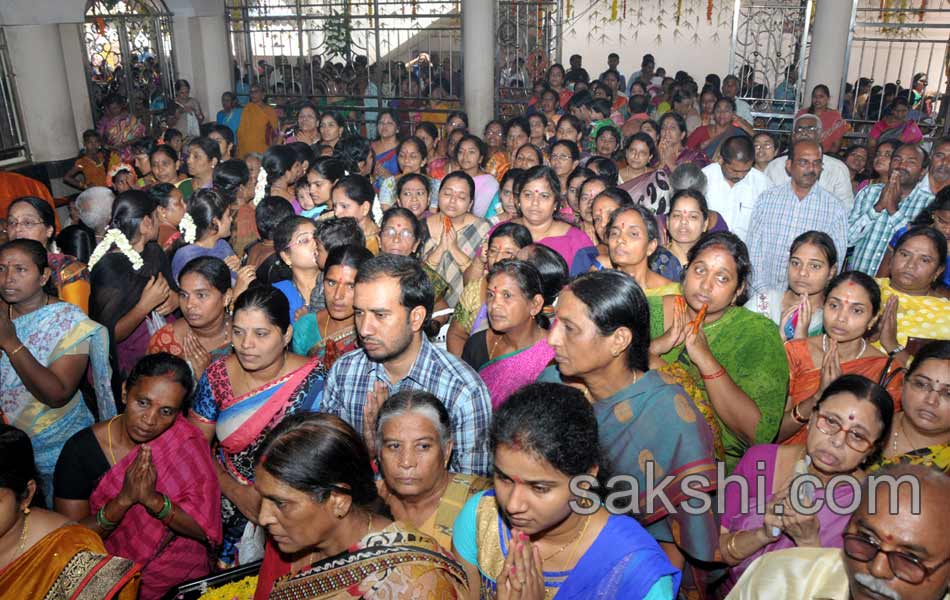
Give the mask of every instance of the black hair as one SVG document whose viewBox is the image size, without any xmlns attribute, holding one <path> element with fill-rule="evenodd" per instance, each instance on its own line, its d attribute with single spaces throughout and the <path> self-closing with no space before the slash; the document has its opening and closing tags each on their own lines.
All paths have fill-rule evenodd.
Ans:
<svg viewBox="0 0 950 600">
<path fill-rule="evenodd" d="M 214 169 L 212 180 L 213 186 L 230 205 L 237 200 L 237 193 L 239 188 L 245 185 L 249 182 L 250 176 L 249 170 L 246 164 L 243 160 L 231 159 L 219 163 Z"/>
<path fill-rule="evenodd" d="M 633 94 L 628 100 L 629 111 L 633 114 L 639 114 L 647 112 L 650 104 L 649 98 L 644 94 Z"/>
<path fill-rule="evenodd" d="M 183 413 L 187 411 L 190 399 L 195 387 L 194 377 L 189 364 L 179 357 L 166 352 L 158 352 L 143 356 L 132 368 L 125 382 L 125 390 L 130 390 L 137 384 L 140 379 L 148 377 L 164 377 L 180 385 L 186 391 L 178 411 Z"/>
<path fill-rule="evenodd" d="M 615 187 L 615 182 L 611 181 L 610 178 L 603 175 L 595 175 L 584 180 L 581 185 L 578 191 L 578 200 L 583 193 L 585 187 L 590 184 L 595 183 L 599 183 L 603 185 L 605 189 Z"/>
<path fill-rule="evenodd" d="M 42 276 L 44 270 L 49 268 L 47 250 L 41 243 L 31 239 L 23 238 L 9 241 L 0 246 L 0 253 L 6 250 L 18 250 L 26 253 L 38 269 L 40 276 Z M 56 287 L 51 273 L 51 275 L 42 287 L 43 292 L 49 295 L 56 297 L 57 293 Z"/>
<path fill-rule="evenodd" d="M 82 140 L 84 144 L 88 140 L 93 139 L 97 139 L 101 140 L 101 135 L 96 130 L 92 129 L 88 129 L 82 132 Z"/>
<path fill-rule="evenodd" d="M 537 159 L 539 165 L 544 164 L 544 157 L 542 151 L 536 146 L 529 142 L 519 147 L 515 152 L 515 158 L 523 149 L 528 148 L 534 152 Z"/>
<path fill-rule="evenodd" d="M 325 250 L 329 251 L 336 247 L 349 244 L 360 245 L 365 245 L 365 235 L 354 217 L 336 217 L 317 222 L 315 237 Z"/>
<path fill-rule="evenodd" d="M 309 166 L 313 164 L 317 158 L 311 145 L 304 142 L 297 141 L 284 144 L 293 150 L 296 156 L 296 162 L 302 163 L 306 163 L 309 171 Z"/>
<path fill-rule="evenodd" d="M 438 431 L 441 446 L 453 440 L 453 428 L 450 416 L 443 403 L 434 395 L 428 391 L 417 389 L 404 389 L 389 396 L 383 403 L 378 412 L 375 425 L 377 447 L 377 451 L 383 447 L 382 429 L 386 421 L 418 409 L 423 409 L 418 411 L 426 416 L 437 416 L 438 422 L 433 424 Z"/>
<path fill-rule="evenodd" d="M 516 198 L 520 191 L 519 182 L 520 177 L 524 174 L 525 170 L 512 167 L 514 168 L 509 168 L 503 176 L 499 183 L 499 190 L 502 189 L 509 180 L 513 180 L 512 191 L 513 194 Z"/>
<path fill-rule="evenodd" d="M 345 118 L 340 114 L 336 112 L 331 110 L 319 115 L 318 120 L 318 128 L 320 123 L 324 117 L 329 117 L 334 120 L 334 121 L 341 130 L 341 138 L 342 136 L 342 132 L 346 130 L 347 126 L 347 122 Z"/>
<path fill-rule="evenodd" d="M 920 348 L 915 355 L 905 375 L 905 381 L 912 375 L 928 360 L 950 360 L 950 340 L 936 340 L 929 342 Z"/>
<path fill-rule="evenodd" d="M 353 505 L 372 510 L 379 499 L 370 455 L 360 435 L 348 424 L 338 417 L 325 413 L 311 413 L 306 412 L 286 417 L 268 433 L 257 453 L 257 464 L 281 482 L 309 495 L 322 504 L 335 492 L 351 496 Z"/>
<path fill-rule="evenodd" d="M 803 233 L 796 237 L 792 243 L 789 250 L 789 256 L 795 253 L 803 244 L 811 244 L 816 246 L 822 250 L 826 260 L 832 268 L 836 267 L 838 258 L 837 251 L 833 240 L 826 232 L 812 230 Z"/>
<path fill-rule="evenodd" d="M 530 182 L 538 180 L 542 180 L 546 181 L 557 199 L 555 213 L 560 207 L 560 200 L 561 188 L 559 178 L 550 166 L 544 165 L 538 165 L 526 170 L 519 179 L 518 184 L 519 188 L 521 189 Z"/>
<path fill-rule="evenodd" d="M 331 267 L 336 266 L 350 267 L 356 270 L 358 270 L 362 264 L 374 256 L 365 246 L 361 245 L 347 244 L 349 245 L 338 246 L 329 251 L 324 267 L 323 273 L 327 273 Z"/>
<path fill-rule="evenodd" d="M 525 260 L 536 267 L 540 275 L 542 283 L 542 288 L 546 306 L 552 306 L 556 300 L 558 295 L 570 279 L 569 269 L 565 259 L 556 251 L 542 244 L 531 243 L 523 248 L 528 251 Z"/>
<path fill-rule="evenodd" d="M 607 489 L 605 483 L 609 477 L 598 437 L 598 424 L 592 407 L 580 390 L 566 385 L 553 383 L 533 383 L 523 387 L 510 396 L 493 415 L 490 431 L 490 448 L 493 453 L 501 446 L 521 450 L 542 459 L 560 472 L 569 477 L 585 474 L 593 467 L 598 467 L 598 493 L 605 494 Z"/>
<path fill-rule="evenodd" d="M 127 239 L 130 243 L 134 242 L 143 219 L 152 216 L 158 206 L 144 191 L 132 189 L 121 193 L 116 196 L 112 209 L 112 218 L 107 229 L 118 229 Z"/>
<path fill-rule="evenodd" d="M 494 264 L 487 275 L 486 282 L 490 282 L 493 277 L 500 274 L 507 274 L 516 281 L 521 292 L 529 302 L 537 295 L 544 297 L 543 285 L 539 271 L 533 264 L 527 261 L 515 259 L 505 259 Z M 546 330 L 550 324 L 549 318 L 542 309 L 534 318 L 536 323 Z M 546 300 L 542 303 L 547 304 Z"/>
<path fill-rule="evenodd" d="M 507 141 L 507 137 L 511 129 L 515 127 L 521 129 L 530 139 L 530 124 L 526 117 L 520 116 L 515 116 L 504 123 L 504 135 L 505 141 Z"/>
<path fill-rule="evenodd" d="M 934 200 L 917 215 L 910 223 L 910 227 L 922 225 L 930 226 L 934 224 L 935 217 L 934 213 L 937 211 L 950 211 L 950 187 L 945 187 L 937 193 Z"/>
<path fill-rule="evenodd" d="M 582 177 L 586 180 L 591 177 L 597 175 L 594 171 L 585 166 L 578 166 L 569 174 L 567 179 L 568 185 L 574 179 Z M 584 182 L 582 180 L 581 184 Z"/>
<path fill-rule="evenodd" d="M 618 148 L 622 144 L 623 140 L 623 136 L 619 128 L 613 125 L 608 125 L 600 128 L 595 137 L 595 141 L 600 139 L 604 135 L 609 134 L 614 136 L 618 144 Z M 576 144 L 569 144 L 576 148 Z M 579 150 L 578 155 L 579 157 Z"/>
<path fill-rule="evenodd" d="M 409 144 L 415 145 L 417 150 L 419 153 L 424 167 L 428 157 L 428 151 L 424 142 L 419 138 L 413 135 L 401 140 L 397 147 L 397 165 L 398 163 L 398 156 L 406 145 Z"/>
<path fill-rule="evenodd" d="M 430 193 L 431 187 L 431 183 L 429 177 L 421 173 L 410 173 L 397 178 L 395 192 L 397 198 L 400 197 L 403 189 L 406 184 L 412 181 L 419 181 L 424 185 L 427 195 Z"/>
<path fill-rule="evenodd" d="M 687 188 L 676 191 L 673 195 L 670 200 L 668 215 L 671 214 L 678 200 L 682 198 L 690 198 L 695 200 L 698 204 L 704 220 L 708 219 L 709 211 L 707 202 L 704 195 L 701 191 L 691 188 Z"/>
<path fill-rule="evenodd" d="M 168 183 L 158 183 L 147 188 L 146 192 L 150 199 L 158 206 L 167 209 L 171 201 L 171 195 L 173 191 L 178 189 L 174 184 Z"/>
<path fill-rule="evenodd" d="M 448 113 L 446 119 L 446 123 L 456 117 L 462 120 L 464 124 L 466 130 L 469 126 L 469 118 L 466 112 L 462 111 L 452 111 Z"/>
<path fill-rule="evenodd" d="M 656 240 L 659 245 L 659 228 L 654 212 L 642 205 L 636 204 L 631 202 L 629 205 L 622 205 L 616 210 L 612 212 L 607 222 L 605 230 L 605 237 L 609 237 L 609 232 L 614 226 L 618 218 L 622 215 L 629 212 L 635 212 L 639 214 L 644 223 L 648 242 Z M 600 195 L 604 195 L 608 192 L 606 190 Z M 651 255 L 646 257 L 649 259 Z"/>
<path fill-rule="evenodd" d="M 853 270 L 840 273 L 830 280 L 825 289 L 824 294 L 827 301 L 832 291 L 837 287 L 847 282 L 857 284 L 865 290 L 869 297 L 872 315 L 877 315 L 881 307 L 881 293 L 880 288 L 874 278 L 862 272 Z"/>
<path fill-rule="evenodd" d="M 573 108 L 590 108 L 593 98 L 592 94 L 589 90 L 585 89 L 579 91 L 575 91 L 568 101 L 567 106 L 568 111 Z"/>
<path fill-rule="evenodd" d="M 630 275 L 616 270 L 604 270 L 582 274 L 568 283 L 568 289 L 585 305 L 589 317 L 596 327 L 600 336 L 607 337 L 623 326 L 630 330 L 631 340 L 626 352 L 626 365 L 628 369 L 646 372 L 649 368 L 648 360 L 650 341 L 650 312 L 646 297 L 641 288 Z"/>
<path fill-rule="evenodd" d="M 726 96 L 718 96 L 716 103 L 716 107 L 720 103 L 724 102 L 727 103 L 731 111 L 734 113 L 737 111 L 737 104 L 734 99 Z M 726 79 L 729 79 L 728 75 Z M 714 108 L 715 111 L 715 105 Z"/>
<path fill-rule="evenodd" d="M 264 153 L 261 160 L 261 168 L 266 174 L 266 193 L 270 194 L 270 188 L 281 176 L 290 171 L 297 159 L 297 153 L 291 148 L 285 145 L 276 145 L 268 148 Z"/>
<path fill-rule="evenodd" d="M 538 111 L 538 112 L 531 113 L 526 116 L 529 121 L 529 125 L 532 118 L 536 118 L 539 119 L 544 127 L 548 126 L 549 121 L 546 116 L 542 112 Z"/>
<path fill-rule="evenodd" d="M 177 79 L 174 84 L 174 88 L 176 92 L 180 91 L 185 88 L 191 89 L 191 85 L 187 80 L 183 79 Z"/>
<path fill-rule="evenodd" d="M 752 269 L 747 246 L 738 236 L 730 232 L 707 232 L 701 235 L 687 255 L 687 264 L 692 263 L 701 253 L 710 248 L 717 247 L 725 249 L 733 258 L 736 264 L 737 276 L 737 290 L 742 289 L 735 301 L 738 306 L 744 305 L 748 299 L 750 292 L 747 285 Z"/>
<path fill-rule="evenodd" d="M 239 311 L 256 309 L 263 312 L 269 324 L 277 327 L 282 334 L 286 333 L 291 324 L 289 302 L 284 293 L 270 285 L 259 284 L 251 286 L 237 298 L 234 304 L 233 313 L 235 317 Z"/>
<path fill-rule="evenodd" d="M 512 239 L 519 248 L 523 248 L 533 243 L 532 237 L 530 231 L 523 225 L 509 221 L 501 224 L 492 231 L 488 240 L 489 245 L 497 238 L 507 237 Z"/>
<path fill-rule="evenodd" d="M 216 160 L 220 162 L 222 155 L 221 157 L 220 145 L 215 141 L 205 136 L 201 136 L 192 139 L 188 145 L 189 148 L 194 147 L 198 147 L 205 153 L 209 160 Z"/>
<path fill-rule="evenodd" d="M 150 155 L 156 147 L 156 143 L 154 139 L 149 137 L 142 137 L 133 141 L 130 147 L 132 154 L 143 154 Z"/>
<path fill-rule="evenodd" d="M 568 149 L 571 159 L 576 162 L 580 159 L 580 151 L 576 143 L 569 140 L 556 139 L 549 144 L 550 152 L 553 152 L 556 147 L 560 146 Z"/>
<path fill-rule="evenodd" d="M 191 260 L 185 264 L 179 273 L 178 278 L 179 286 L 185 275 L 193 273 L 201 276 L 210 284 L 221 293 L 224 294 L 231 288 L 231 276 L 229 268 L 222 259 L 211 256 L 201 256 Z"/>
<path fill-rule="evenodd" d="M 438 129 L 435 124 L 430 122 L 424 121 L 419 123 L 416 127 L 416 131 L 422 131 L 426 133 L 430 137 L 434 140 L 438 140 L 440 136 Z"/>
<path fill-rule="evenodd" d="M 937 257 L 936 266 L 941 270 L 946 268 L 947 256 L 947 244 L 946 239 L 941 232 L 930 226 L 921 226 L 917 225 L 910 228 L 897 239 L 894 249 L 895 254 L 903 245 L 912 239 L 918 237 L 924 237 L 930 240 L 934 246 L 937 253 Z"/>
<path fill-rule="evenodd" d="M 15 205 L 23 203 L 30 205 L 38 214 L 44 227 L 53 227 L 55 234 L 56 219 L 54 209 L 47 201 L 35 196 L 22 196 L 15 199 L 7 208 L 7 216 Z"/>
<path fill-rule="evenodd" d="M 202 239 L 209 232 L 219 233 L 213 219 L 221 220 L 229 209 L 230 203 L 223 195 L 213 188 L 204 188 L 194 192 L 187 201 L 187 214 L 191 216 L 194 222 L 196 230 L 195 235 L 195 242 Z"/>
<path fill-rule="evenodd" d="M 210 133 L 216 133 L 222 137 L 225 141 L 226 146 L 233 146 L 235 142 L 235 135 L 232 129 L 226 125 L 215 123 L 210 123 Z"/>
<path fill-rule="evenodd" d="M 75 224 L 65 227 L 56 237 L 56 243 L 62 253 L 74 257 L 84 264 L 88 264 L 91 254 L 95 247 L 96 243 L 94 234 L 84 225 Z"/>
<path fill-rule="evenodd" d="M 477 136 L 467 133 L 461 138 L 456 146 L 455 153 L 455 160 L 458 161 L 458 156 L 461 143 L 468 141 L 475 145 L 480 155 L 479 166 L 483 168 L 487 162 L 488 158 L 488 145 Z"/>
<path fill-rule="evenodd" d="M 396 278 L 400 287 L 400 305 L 410 311 L 419 306 L 423 307 L 425 311 L 425 317 L 423 326 L 425 326 L 432 314 L 434 302 L 434 293 L 433 286 L 418 260 L 408 257 L 390 254 L 381 254 L 363 263 L 357 274 L 356 283 L 365 283 L 374 281 L 382 277 Z"/>
<path fill-rule="evenodd" d="M 456 170 L 445 175 L 441 181 L 440 188 L 444 187 L 446 182 L 451 179 L 460 179 L 465 183 L 469 191 L 470 203 L 473 203 L 475 199 L 475 184 L 473 178 L 463 171 L 461 170 Z"/>
<path fill-rule="evenodd" d="M 273 232 L 273 238 L 275 251 L 279 253 L 289 250 L 294 233 L 298 227 L 309 225 L 315 227 L 315 223 L 311 219 L 298 215 L 292 215 L 285 218 L 278 223 Z"/>
<path fill-rule="evenodd" d="M 682 135 L 686 134 L 688 130 L 687 124 L 685 118 L 680 114 L 675 111 L 670 110 L 663 114 L 660 118 L 658 123 L 661 129 L 665 121 L 669 120 L 673 120 Z"/>
<path fill-rule="evenodd" d="M 619 177 L 619 171 L 616 162 L 606 157 L 594 156 L 587 161 L 587 167 L 597 174 L 597 176 L 601 177 L 608 187 L 617 185 Z"/>
<path fill-rule="evenodd" d="M 747 162 L 751 162 L 755 160 L 754 147 L 751 138 L 745 134 L 728 137 L 721 145 L 721 157 L 726 162 L 738 161 L 743 163 Z"/>
<path fill-rule="evenodd" d="M 884 445 L 890 437 L 890 432 L 893 420 L 894 408 L 893 400 L 889 392 L 882 386 L 859 374 L 844 374 L 833 381 L 822 392 L 815 404 L 812 413 L 817 413 L 822 403 L 830 397 L 838 394 L 847 393 L 854 396 L 859 400 L 868 401 L 877 408 L 878 415 L 883 425 L 881 433 L 874 442 L 872 454 L 867 460 L 871 463 L 875 456 L 880 453 Z"/>
<path fill-rule="evenodd" d="M 295 215 L 293 207 L 289 201 L 282 197 L 276 196 L 265 196 L 255 208 L 255 219 L 258 232 L 262 240 L 273 240 L 273 233 L 278 224 L 286 218 Z"/>
<path fill-rule="evenodd" d="M 174 162 L 179 162 L 179 156 L 176 150 L 167 144 L 158 144 L 153 147 L 149 154 L 149 158 L 150 162 L 155 155 L 160 154 L 164 154 Z"/>
<path fill-rule="evenodd" d="M 623 146 L 624 155 L 635 141 L 643 142 L 648 148 L 650 155 L 650 160 L 648 164 L 652 164 L 657 160 L 658 156 L 656 143 L 651 136 L 641 131 L 628 137 Z"/>
<path fill-rule="evenodd" d="M 409 210 L 397 205 L 392 206 L 383 213 L 379 227 L 381 234 L 390 220 L 396 218 L 402 218 L 406 219 L 410 222 L 414 239 L 418 242 L 415 252 L 409 255 L 418 259 L 424 244 L 428 238 L 428 230 L 424 223 L 420 220 Z"/>
<path fill-rule="evenodd" d="M 341 160 L 331 157 L 319 157 L 310 162 L 308 172 L 316 173 L 325 179 L 335 184 L 340 179 L 346 175 L 346 169 L 344 164 Z"/>
<path fill-rule="evenodd" d="M 33 447 L 30 437 L 23 431 L 11 425 L 0 423 L 0 488 L 6 488 L 13 492 L 18 502 L 26 498 L 28 494 L 28 485 L 31 480 L 37 485 L 34 497 L 30 503 L 34 506 L 45 506 L 40 477 L 35 462 Z"/>
<path fill-rule="evenodd" d="M 170 140 L 177 139 L 184 140 L 184 136 L 182 132 L 176 128 L 168 127 L 164 132 L 162 136 L 164 143 L 169 143 Z"/>
<path fill-rule="evenodd" d="M 369 179 L 361 175 L 356 174 L 352 174 L 340 178 L 333 186 L 332 190 L 342 189 L 346 197 L 360 205 L 368 203 L 372 204 L 375 198 L 375 191 Z"/>
<path fill-rule="evenodd" d="M 355 173 L 359 173 L 359 163 L 367 161 L 373 151 L 370 142 L 361 136 L 353 135 L 346 135 L 339 140 L 333 149 L 332 158 L 341 161 L 348 172 Z"/>
<path fill-rule="evenodd" d="M 583 134 L 584 130 L 584 123 L 577 117 L 573 115 L 569 114 L 565 114 L 560 118 L 558 122 L 558 126 L 565 123 L 571 126 L 576 132 Z"/>
</svg>

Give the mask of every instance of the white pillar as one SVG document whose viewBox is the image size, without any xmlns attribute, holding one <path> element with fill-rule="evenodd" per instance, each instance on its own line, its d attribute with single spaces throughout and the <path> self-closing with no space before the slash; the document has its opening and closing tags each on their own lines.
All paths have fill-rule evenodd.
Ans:
<svg viewBox="0 0 950 600">
<path fill-rule="evenodd" d="M 494 41 L 494 0 L 462 0 L 462 39 L 463 57 L 464 107 L 469 116 L 470 130 L 479 134 L 494 115 L 494 102 L 495 88 L 494 65 L 495 52 Z"/>
<path fill-rule="evenodd" d="M 82 138 L 83 131 L 94 128 L 92 107 L 90 102 L 83 56 L 86 50 L 82 42 L 81 24 L 63 23 L 58 25 L 65 63 L 71 108 L 75 124 L 75 137 L 78 145 Z"/>
<path fill-rule="evenodd" d="M 852 10 L 852 2 L 847 0 L 822 0 L 817 2 L 808 64 L 806 88 L 803 92 L 803 106 L 809 105 L 813 87 L 819 84 L 827 85 L 831 93 L 830 107 L 838 106 L 841 81 L 846 69 L 845 60 L 847 49 Z"/>
<path fill-rule="evenodd" d="M 207 121 L 213 121 L 217 111 L 221 109 L 220 102 L 221 94 L 226 91 L 232 89 L 231 74 L 231 63 L 225 19 L 223 15 L 193 17 L 177 16 L 173 18 L 174 39 L 178 76 L 189 81 L 193 95 L 201 104 Z"/>
<path fill-rule="evenodd" d="M 59 28 L 57 24 L 4 26 L 11 63 L 16 73 L 16 84 L 25 133 L 33 162 L 42 162 L 75 157 L 80 144 L 76 137 L 77 128 L 72 109 L 66 105 L 71 99 L 69 80 Z"/>
</svg>

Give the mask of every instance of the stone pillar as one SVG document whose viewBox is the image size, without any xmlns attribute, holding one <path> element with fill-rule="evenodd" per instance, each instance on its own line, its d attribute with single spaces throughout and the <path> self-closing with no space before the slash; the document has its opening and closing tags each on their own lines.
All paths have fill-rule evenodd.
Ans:
<svg viewBox="0 0 950 600">
<path fill-rule="evenodd" d="M 494 0 L 462 0 L 462 31 L 464 99 L 464 107 L 469 116 L 470 130 L 479 134 L 485 126 L 494 116 L 495 73 L 494 64 L 495 57 Z"/>
<path fill-rule="evenodd" d="M 176 64 L 178 77 L 188 80 L 191 85 L 192 94 L 200 103 L 205 113 L 206 121 L 214 121 L 217 111 L 221 109 L 220 102 L 221 94 L 226 91 L 232 89 L 231 74 L 231 61 L 224 14 L 211 16 L 174 16 L 173 24 Z"/>
<path fill-rule="evenodd" d="M 4 26 L 10 60 L 16 74 L 15 79 L 25 134 L 33 162 L 41 162 L 65 159 L 76 156 L 80 143 L 76 138 L 77 128 L 73 110 L 68 106 L 71 102 L 70 75 L 67 70 L 59 27 L 55 24 Z M 83 90 L 71 90 L 79 95 Z"/>
<path fill-rule="evenodd" d="M 827 85 L 831 94 L 830 107 L 838 107 L 840 102 L 841 82 L 846 70 L 845 58 L 847 50 L 852 11 L 852 2 L 845 0 L 822 0 L 817 3 L 814 20 L 808 66 L 806 86 L 803 91 L 802 106 L 809 106 L 813 87 L 821 83 Z"/>
</svg>

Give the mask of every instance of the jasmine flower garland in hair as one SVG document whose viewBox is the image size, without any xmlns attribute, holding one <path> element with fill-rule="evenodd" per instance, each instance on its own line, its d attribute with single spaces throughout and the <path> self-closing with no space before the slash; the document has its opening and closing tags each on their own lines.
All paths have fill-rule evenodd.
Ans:
<svg viewBox="0 0 950 600">
<path fill-rule="evenodd" d="M 124 234 L 119 229 L 111 228 L 107 230 L 101 242 L 97 245 L 90 258 L 88 266 L 90 271 L 98 261 L 102 259 L 112 246 L 114 244 L 119 250 L 130 262 L 134 270 L 139 270 L 144 266 L 144 262 L 139 252 L 134 249 Z"/>
<path fill-rule="evenodd" d="M 196 225 L 192 217 L 189 213 L 185 213 L 179 224 L 179 230 L 182 234 L 182 238 L 185 242 L 191 244 L 196 242 Z"/>
<path fill-rule="evenodd" d="M 255 208 L 266 195 L 266 188 L 267 186 L 266 175 L 262 177 L 259 174 L 256 184 L 255 189 L 255 193 L 252 201 Z"/>
</svg>

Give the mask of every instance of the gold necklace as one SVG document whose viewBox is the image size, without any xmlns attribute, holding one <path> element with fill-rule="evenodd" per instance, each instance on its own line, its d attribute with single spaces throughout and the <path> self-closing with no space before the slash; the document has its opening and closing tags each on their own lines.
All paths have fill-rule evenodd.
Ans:
<svg viewBox="0 0 950 600">
<path fill-rule="evenodd" d="M 13 308 L 13 304 L 8 304 L 8 318 L 11 322 L 14 318 L 12 312 Z M 50 296 L 45 294 L 44 293 L 46 300 L 42 307 L 48 306 L 50 302 Z M 19 317 L 24 315 L 29 313 L 20 313 Z M 37 310 L 39 309 L 34 309 Z"/>
<path fill-rule="evenodd" d="M 111 429 L 112 423 L 121 415 L 117 415 L 110 420 L 107 426 L 108 442 L 108 446 L 112 461 L 113 467 L 117 462 L 113 449 Z"/>
<path fill-rule="evenodd" d="M 547 562 L 574 544 L 583 537 L 583 535 L 586 531 L 590 521 L 590 516 L 585 517 L 585 521 L 583 526 L 580 530 L 578 534 L 562 546 L 552 554 L 546 557 L 541 557 L 543 562 Z"/>
<path fill-rule="evenodd" d="M 497 336 L 490 350 L 489 355 L 489 361 L 493 360 L 494 356 L 494 353 L 498 344 L 501 340 L 504 334 Z"/>
</svg>

